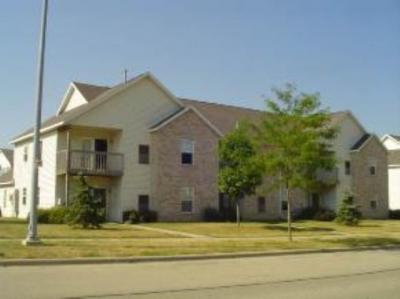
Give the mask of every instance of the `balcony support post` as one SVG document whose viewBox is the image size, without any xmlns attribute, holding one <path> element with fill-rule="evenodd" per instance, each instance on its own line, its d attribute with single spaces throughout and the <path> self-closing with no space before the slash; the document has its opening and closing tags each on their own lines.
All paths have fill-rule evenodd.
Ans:
<svg viewBox="0 0 400 299">
<path fill-rule="evenodd" d="M 69 178 L 70 160 L 70 130 L 68 129 L 66 133 L 67 152 L 66 159 L 66 168 L 65 187 L 65 205 L 68 206 L 69 204 Z"/>
</svg>

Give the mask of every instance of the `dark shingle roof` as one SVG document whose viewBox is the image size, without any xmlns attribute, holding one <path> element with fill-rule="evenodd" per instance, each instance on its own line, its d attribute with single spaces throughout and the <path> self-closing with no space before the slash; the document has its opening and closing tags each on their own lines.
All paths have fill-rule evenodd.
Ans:
<svg viewBox="0 0 400 299">
<path fill-rule="evenodd" d="M 365 142 L 371 137 L 371 134 L 364 134 L 353 146 L 351 149 L 352 150 L 356 150 L 360 149 Z"/>
<path fill-rule="evenodd" d="M 13 166 L 13 150 L 11 149 L 0 148 L 0 153 L 1 151 L 10 163 L 12 168 Z"/>
</svg>

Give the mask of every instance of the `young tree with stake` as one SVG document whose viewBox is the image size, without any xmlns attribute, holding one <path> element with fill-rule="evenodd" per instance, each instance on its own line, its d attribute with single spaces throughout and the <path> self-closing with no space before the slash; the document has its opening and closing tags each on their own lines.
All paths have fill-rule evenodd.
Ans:
<svg viewBox="0 0 400 299">
<path fill-rule="evenodd" d="M 253 126 L 256 133 L 255 139 L 258 143 L 259 149 L 262 153 L 265 164 L 265 174 L 274 177 L 274 186 L 285 186 L 286 193 L 288 232 L 289 240 L 292 241 L 292 194 L 295 189 L 310 190 L 318 184 L 316 176 L 317 171 L 323 170 L 328 171 L 333 170 L 336 164 L 335 154 L 331 149 L 332 142 L 336 135 L 336 129 L 330 125 L 331 116 L 328 110 L 321 108 L 320 98 L 319 94 L 296 93 L 296 88 L 292 85 L 288 84 L 284 90 L 274 89 L 276 99 L 270 99 L 266 101 L 267 109 L 259 126 Z"/>
</svg>

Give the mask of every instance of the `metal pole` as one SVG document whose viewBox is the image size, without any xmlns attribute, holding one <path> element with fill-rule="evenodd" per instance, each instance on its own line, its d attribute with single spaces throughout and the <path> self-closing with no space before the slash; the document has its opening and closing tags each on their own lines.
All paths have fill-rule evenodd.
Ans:
<svg viewBox="0 0 400 299">
<path fill-rule="evenodd" d="M 26 238 L 23 242 L 24 245 L 31 245 L 41 243 L 37 235 L 37 207 L 38 199 L 37 201 L 38 191 L 38 169 L 41 157 L 39 156 L 40 152 L 39 148 L 40 138 L 41 116 L 42 105 L 43 87 L 44 62 L 47 20 L 48 0 L 43 0 L 42 9 L 41 31 L 40 35 L 39 52 L 39 57 L 37 73 L 38 78 L 37 85 L 36 112 L 36 119 L 34 128 L 33 149 L 32 177 L 31 186 L 30 208 L 28 232 Z"/>
</svg>

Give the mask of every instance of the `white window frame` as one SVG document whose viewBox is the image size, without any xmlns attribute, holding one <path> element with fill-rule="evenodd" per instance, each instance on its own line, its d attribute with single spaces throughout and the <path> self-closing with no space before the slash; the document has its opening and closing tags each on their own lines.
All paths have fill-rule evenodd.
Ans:
<svg viewBox="0 0 400 299">
<path fill-rule="evenodd" d="M 188 214 L 193 214 L 195 209 L 195 204 L 194 206 L 195 200 L 195 194 L 194 187 L 190 187 L 189 186 L 185 187 L 182 187 L 180 191 L 180 209 L 181 213 Z M 191 201 L 191 211 L 183 211 L 182 208 L 182 203 L 185 201 Z M 189 196 L 191 198 L 188 200 Z"/>
<path fill-rule="evenodd" d="M 180 159 L 181 165 L 186 166 L 193 166 L 195 162 L 194 156 L 195 154 L 195 141 L 191 139 L 185 138 L 181 138 L 180 141 Z M 182 163 L 182 154 L 184 154 L 185 153 L 190 153 L 192 156 L 192 162 L 193 163 L 189 164 Z M 185 150 L 185 145 L 188 145 L 190 143 L 191 148 L 188 152 L 186 148 Z"/>
</svg>

